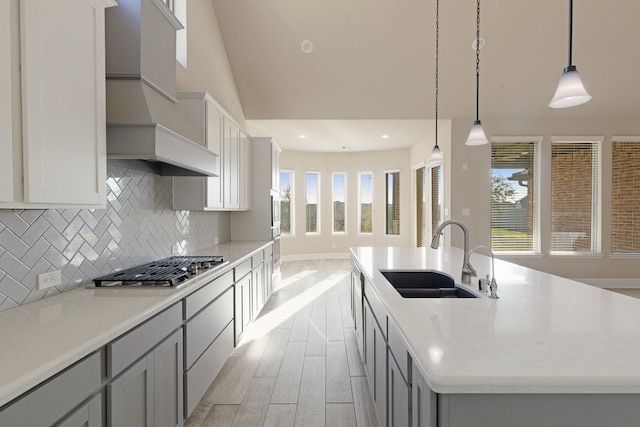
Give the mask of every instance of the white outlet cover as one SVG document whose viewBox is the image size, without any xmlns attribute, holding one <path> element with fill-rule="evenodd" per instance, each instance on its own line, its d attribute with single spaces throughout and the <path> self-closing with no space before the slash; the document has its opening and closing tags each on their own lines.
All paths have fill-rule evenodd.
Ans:
<svg viewBox="0 0 640 427">
<path fill-rule="evenodd" d="M 44 273 L 37 275 L 37 280 L 38 290 L 41 290 L 56 286 L 61 284 L 61 274 L 60 270 L 56 270 Z"/>
<path fill-rule="evenodd" d="M 465 216 L 470 216 L 470 209 L 468 208 L 463 208 L 462 211 L 462 215 Z"/>
</svg>

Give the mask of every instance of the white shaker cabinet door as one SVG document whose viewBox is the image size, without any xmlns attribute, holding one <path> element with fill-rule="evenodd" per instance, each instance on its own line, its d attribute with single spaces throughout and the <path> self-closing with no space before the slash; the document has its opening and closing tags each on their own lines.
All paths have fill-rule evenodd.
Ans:
<svg viewBox="0 0 640 427">
<path fill-rule="evenodd" d="M 206 208 L 213 209 L 221 209 L 224 207 L 223 190 L 223 175 L 225 171 L 225 167 L 223 161 L 225 154 L 222 140 L 223 138 L 223 130 L 224 114 L 211 100 L 206 99 L 206 135 L 207 147 L 212 151 L 218 155 L 216 159 L 216 169 L 219 173 L 219 177 L 207 177 L 207 189 Z"/>
<path fill-rule="evenodd" d="M 11 201 L 13 198 L 13 139 L 12 124 L 13 120 L 12 103 L 12 86 L 11 71 L 13 62 L 11 48 L 12 47 L 11 2 L 3 0 L 0 4 L 0 202 L 5 201 Z"/>
<path fill-rule="evenodd" d="M 105 69 L 104 60 L 104 7 L 110 1 L 100 0 L 21 0 L 20 7 L 23 138 L 23 146 L 25 189 L 25 203 L 36 203 L 98 205 L 106 203 Z"/>
</svg>

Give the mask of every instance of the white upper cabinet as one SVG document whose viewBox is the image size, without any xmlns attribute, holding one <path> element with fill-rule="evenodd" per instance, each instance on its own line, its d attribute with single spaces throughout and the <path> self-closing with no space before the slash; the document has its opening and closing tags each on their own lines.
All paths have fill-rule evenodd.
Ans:
<svg viewBox="0 0 640 427">
<path fill-rule="evenodd" d="M 250 209 L 250 175 L 247 159 L 250 155 L 250 139 L 229 117 L 224 110 L 209 94 L 202 92 L 179 92 L 177 96 L 179 101 L 178 107 L 186 120 L 202 135 L 208 149 L 218 155 L 216 162 L 217 177 L 173 177 L 173 210 L 218 210 L 233 211 Z"/>
<path fill-rule="evenodd" d="M 12 18 L 11 3 L 3 0 L 0 4 L 0 202 L 7 202 L 13 200 L 13 130 L 12 81 L 12 54 L 11 50 L 12 46 L 12 29 L 11 22 Z"/>
<path fill-rule="evenodd" d="M 232 122 L 225 118 L 223 132 L 223 157 L 224 161 L 223 172 L 223 193 L 224 207 L 231 209 L 239 209 L 239 196 L 240 188 L 239 184 L 240 170 L 240 129 Z"/>
<path fill-rule="evenodd" d="M 10 106 L 3 95 L 0 107 L 2 119 L 11 121 L 12 125 L 1 132 L 12 134 L 0 141 L 2 157 L 11 159 L 13 168 L 13 180 L 0 182 L 0 195 L 4 202 L 0 206 L 10 208 L 103 207 L 106 203 L 105 58 L 104 7 L 117 5 L 114 0 L 23 0 L 19 2 L 12 0 L 9 5 L 10 14 L 2 13 L 2 19 L 10 18 L 9 59 L 11 79 L 2 78 L 0 92 L 6 91 L 6 81 L 12 81 Z M 7 39 L 1 36 L 0 55 L 6 57 Z M 0 70 L 0 77 L 7 73 L 6 64 Z M 15 74 L 19 66 L 19 80 Z M 11 114 L 3 114 L 8 107 Z M 5 1 L 1 8 L 8 8 Z M 6 32 L 7 24 L 0 31 Z"/>
</svg>

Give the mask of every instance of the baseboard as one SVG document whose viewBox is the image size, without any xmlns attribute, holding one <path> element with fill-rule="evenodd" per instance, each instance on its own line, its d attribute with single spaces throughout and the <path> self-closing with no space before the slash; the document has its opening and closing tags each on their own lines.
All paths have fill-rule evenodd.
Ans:
<svg viewBox="0 0 640 427">
<path fill-rule="evenodd" d="M 304 261 L 322 259 L 350 259 L 350 253 L 314 253 L 312 254 L 306 254 L 284 255 L 283 254 L 281 258 L 282 262 L 297 261 Z"/>
<path fill-rule="evenodd" d="M 636 279 L 620 279 L 586 278 L 578 278 L 573 280 L 582 282 L 594 286 L 601 288 L 640 288 L 640 278 Z"/>
</svg>

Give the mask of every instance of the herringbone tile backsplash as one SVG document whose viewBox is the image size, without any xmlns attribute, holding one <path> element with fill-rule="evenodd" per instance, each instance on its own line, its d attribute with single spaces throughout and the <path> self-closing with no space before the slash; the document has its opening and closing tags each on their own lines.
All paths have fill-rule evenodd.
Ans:
<svg viewBox="0 0 640 427">
<path fill-rule="evenodd" d="M 170 256 L 172 244 L 180 243 L 182 253 L 188 253 L 213 246 L 215 236 L 222 243 L 230 240 L 230 214 L 217 212 L 175 211 L 171 209 L 171 178 L 152 174 L 139 164 L 134 170 L 125 162 L 109 161 L 107 172 L 107 209 L 19 210 L 0 209 L 0 311 L 81 286 L 91 285 L 93 279 L 121 268 L 126 268 Z M 62 271 L 62 285 L 41 291 L 37 290 L 37 274 L 57 269 Z"/>
</svg>

